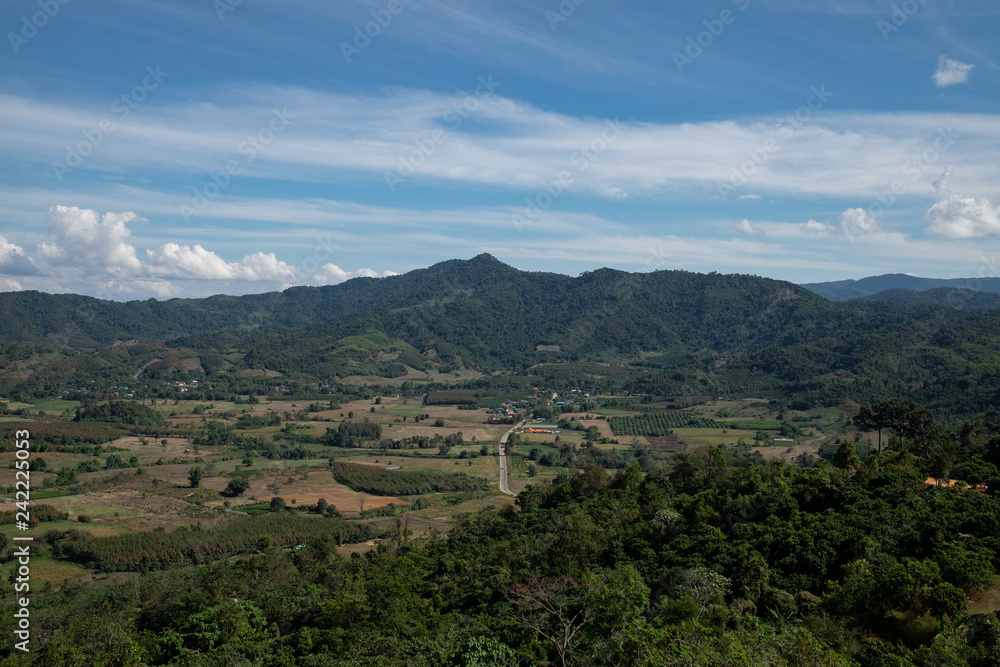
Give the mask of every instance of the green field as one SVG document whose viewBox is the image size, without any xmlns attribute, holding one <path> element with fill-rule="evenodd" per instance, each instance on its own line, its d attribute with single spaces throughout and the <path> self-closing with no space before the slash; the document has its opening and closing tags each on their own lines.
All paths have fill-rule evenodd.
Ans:
<svg viewBox="0 0 1000 667">
<path fill-rule="evenodd" d="M 105 536 L 126 534 L 136 532 L 126 527 L 117 524 L 95 523 L 82 523 L 70 520 L 59 520 L 61 521 L 43 522 L 39 523 L 37 527 L 29 531 L 18 530 L 14 524 L 6 524 L 0 525 L 0 533 L 6 541 L 15 536 L 31 536 L 38 537 L 50 530 L 57 530 L 61 531 L 76 530 Z"/>
<path fill-rule="evenodd" d="M 378 411 L 384 414 L 401 417 L 403 416 L 412 417 L 426 413 L 425 406 L 420 402 L 410 400 L 405 406 L 400 400 L 378 407 L 384 408 Z"/>
<path fill-rule="evenodd" d="M 51 412 L 72 411 L 81 404 L 79 401 L 75 401 L 56 399 L 38 399 L 31 402 L 32 407 L 40 411 Z"/>
<path fill-rule="evenodd" d="M 734 443 L 742 438 L 752 445 L 756 431 L 748 430 L 713 428 L 674 428 L 674 434 L 683 441 L 688 443 L 699 442 L 714 445 Z"/>
</svg>

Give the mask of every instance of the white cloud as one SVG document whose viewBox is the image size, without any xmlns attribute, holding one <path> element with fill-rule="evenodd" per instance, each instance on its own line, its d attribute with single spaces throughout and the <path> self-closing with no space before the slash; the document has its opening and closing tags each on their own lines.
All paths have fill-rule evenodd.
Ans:
<svg viewBox="0 0 1000 667">
<path fill-rule="evenodd" d="M 100 298 L 110 299 L 117 298 L 132 298 L 151 295 L 160 298 L 167 298 L 181 295 L 181 291 L 169 281 L 161 280 L 152 280 L 133 279 L 126 281 L 113 280 L 95 284 Z"/>
<path fill-rule="evenodd" d="M 37 273 L 37 268 L 32 260 L 27 255 L 22 247 L 10 242 L 4 237 L 0 235 L 0 274 L 13 275 L 33 275 Z"/>
<path fill-rule="evenodd" d="M 841 214 L 840 221 L 840 232 L 848 237 L 881 231 L 881 226 L 878 220 L 870 213 L 866 210 L 861 208 L 852 208 L 846 210 Z"/>
<path fill-rule="evenodd" d="M 844 237 L 850 239 L 860 235 L 881 232 L 882 227 L 877 218 L 863 208 L 850 208 L 841 213 L 838 226 L 811 219 L 799 226 L 803 233 L 813 235 L 823 235 Z"/>
<path fill-rule="evenodd" d="M 819 222 L 813 219 L 811 219 L 801 225 L 801 228 L 804 233 L 811 234 L 828 234 L 833 232 L 836 228 L 826 223 Z"/>
<path fill-rule="evenodd" d="M 747 219 L 743 219 L 734 225 L 734 229 L 737 233 L 749 236 L 761 236 L 766 235 L 764 231 L 752 223 Z"/>
<path fill-rule="evenodd" d="M 244 280 L 294 280 L 296 276 L 296 270 L 285 262 L 277 259 L 274 253 L 266 253 L 258 252 L 244 256 L 237 272 L 237 277 Z"/>
<path fill-rule="evenodd" d="M 19 281 L 9 278 L 0 278 L 0 292 L 22 291 L 23 287 Z"/>
<path fill-rule="evenodd" d="M 967 83 L 969 75 L 975 65 L 960 62 L 942 55 L 939 57 L 937 69 L 933 75 L 933 79 L 938 87 L 945 87 L 953 85 Z"/>
<path fill-rule="evenodd" d="M 97 210 L 55 205 L 49 211 L 49 233 L 55 236 L 54 240 L 37 242 L 37 266 L 23 249 L 0 236 L 0 274 L 33 276 L 30 288 L 53 292 L 73 292 L 94 294 L 103 298 L 133 298 L 145 295 L 160 297 L 207 295 L 217 293 L 244 293 L 280 289 L 301 284 L 334 284 L 358 276 L 382 277 L 397 274 L 391 271 L 378 272 L 367 268 L 349 271 L 329 263 L 307 276 L 272 252 L 255 252 L 246 254 L 238 261 L 229 261 L 200 244 L 189 245 L 170 242 L 145 250 L 145 263 L 138 258 L 135 246 L 131 244 L 128 223 L 145 220 L 132 212 L 100 214 Z M 21 282 L 0 278 L 0 291 L 22 289 Z M 183 289 L 170 280 L 185 280 Z"/>
<path fill-rule="evenodd" d="M 341 283 L 353 278 L 360 277 L 368 277 L 375 278 L 399 275 L 398 273 L 391 271 L 386 271 L 381 274 L 368 268 L 362 268 L 352 272 L 347 271 L 332 263 L 325 264 L 308 276 L 307 283 L 315 285 L 332 285 Z"/>
<path fill-rule="evenodd" d="M 743 194 L 738 197 L 738 200 L 757 200 L 761 199 L 761 195 L 755 194 Z"/>
<path fill-rule="evenodd" d="M 995 157 L 1000 141 L 998 115 L 947 113 L 856 113 L 821 110 L 794 127 L 779 115 L 685 123 L 653 123 L 570 116 L 500 97 L 505 90 L 475 102 L 474 122 L 448 123 L 448 113 L 469 98 L 418 90 L 392 89 L 377 95 L 348 95 L 296 88 L 259 86 L 221 90 L 213 108 L 200 102 L 144 108 L 142 121 L 124 123 L 115 130 L 116 141 L 104 144 L 73 175 L 136 173 L 152 169 L 202 178 L 206 165 L 224 165 L 236 156 L 242 169 L 239 177 L 319 183 L 342 182 L 346 172 L 386 186 L 386 174 L 398 176 L 403 163 L 406 176 L 397 189 L 433 181 L 540 191 L 565 170 L 573 175 L 565 192 L 612 198 L 713 196 L 747 160 L 747 155 L 777 138 L 781 148 L 750 175 L 746 187 L 764 197 L 774 194 L 868 197 L 873 183 L 888 183 L 924 173 L 931 167 L 922 156 L 947 151 L 949 161 L 965 165 L 964 191 L 977 194 L 1000 177 Z M 79 130 L 98 124 L 99 112 L 89 116 L 74 106 L 0 94 L 0 153 L 48 167 L 64 156 L 67 142 L 78 140 Z M 249 163 L 235 149 L 246 140 L 246 118 L 268 119 L 277 99 L 296 119 Z M 908 195 L 930 194 L 930 180 L 905 180 Z M 227 200 L 221 196 L 203 215 L 213 215 Z"/>
<path fill-rule="evenodd" d="M 145 250 L 150 262 L 148 269 L 151 274 L 164 277 L 193 279 L 263 281 L 295 279 L 295 269 L 284 262 L 277 259 L 274 253 L 267 254 L 259 252 L 245 256 L 241 262 L 227 262 L 213 252 L 199 245 L 192 246 L 167 243 L 154 250 Z"/>
<path fill-rule="evenodd" d="M 114 213 L 109 212 L 101 216 L 94 210 L 59 205 L 51 208 L 48 215 L 48 231 L 57 235 L 54 243 L 39 243 L 35 249 L 39 258 L 52 265 L 74 267 L 87 273 L 120 277 L 130 277 L 141 273 L 142 265 L 136 256 L 135 248 L 126 242 L 131 233 L 125 224 L 145 220 L 132 212 Z"/>
<path fill-rule="evenodd" d="M 927 229 L 929 233 L 946 239 L 965 239 L 1000 235 L 1000 209 L 986 198 L 963 197 L 955 195 L 951 195 L 931 206 L 926 213 L 926 217 L 931 224 Z"/>
</svg>

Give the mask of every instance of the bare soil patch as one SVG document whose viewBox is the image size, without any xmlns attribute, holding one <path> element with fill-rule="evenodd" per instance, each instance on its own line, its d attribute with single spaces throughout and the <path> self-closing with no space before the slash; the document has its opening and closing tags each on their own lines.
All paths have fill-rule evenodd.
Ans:
<svg viewBox="0 0 1000 667">
<path fill-rule="evenodd" d="M 1000 574 L 994 577 L 994 586 L 982 594 L 974 600 L 970 601 L 969 610 L 969 614 L 978 613 L 983 613 L 993 611 L 1000 611 Z"/>
</svg>

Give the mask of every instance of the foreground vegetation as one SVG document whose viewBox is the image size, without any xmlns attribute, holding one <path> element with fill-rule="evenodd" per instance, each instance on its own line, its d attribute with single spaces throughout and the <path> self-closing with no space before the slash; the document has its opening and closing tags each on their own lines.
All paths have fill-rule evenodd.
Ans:
<svg viewBox="0 0 1000 667">
<path fill-rule="evenodd" d="M 466 518 L 444 539 L 411 541 L 404 527 L 365 557 L 340 558 L 328 533 L 310 537 L 304 549 L 287 551 L 267 543 L 251 558 L 142 576 L 101 588 L 70 586 L 40 600 L 33 617 L 41 650 L 32 657 L 39 664 L 484 665 L 915 665 L 936 664 L 986 666 L 1000 662 L 1000 620 L 996 613 L 969 614 L 969 598 L 992 586 L 1000 543 L 1000 498 L 975 490 L 925 487 L 921 460 L 903 451 L 804 470 L 782 463 L 734 468 L 716 447 L 684 456 L 670 474 L 644 474 L 635 466 L 613 475 L 589 466 L 561 484 L 532 487 L 518 498 L 519 511 L 488 509 Z M 2 664 L 19 664 L 26 659 L 9 654 Z"/>
</svg>

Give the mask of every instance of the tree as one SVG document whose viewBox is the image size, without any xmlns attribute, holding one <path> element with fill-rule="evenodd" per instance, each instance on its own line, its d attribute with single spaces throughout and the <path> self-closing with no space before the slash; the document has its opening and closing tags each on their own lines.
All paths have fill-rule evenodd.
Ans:
<svg viewBox="0 0 1000 667">
<path fill-rule="evenodd" d="M 869 429 L 876 429 L 878 433 L 878 453 L 882 454 L 882 430 L 887 427 L 888 423 L 885 413 L 881 407 L 881 401 L 871 406 L 861 406 L 857 415 L 853 420 L 856 426 Z"/>
<path fill-rule="evenodd" d="M 574 496 L 578 497 L 591 496 L 599 494 L 607 488 L 610 482 L 610 478 L 602 467 L 592 463 L 587 463 L 581 471 L 579 471 L 571 478 L 570 483 Z"/>
<path fill-rule="evenodd" d="M 286 503 L 284 499 L 280 497 L 273 497 L 270 502 L 270 512 L 280 512 L 286 509 Z"/>
<path fill-rule="evenodd" d="M 234 477 L 229 483 L 225 491 L 226 494 L 233 496 L 237 496 L 241 495 L 250 488 L 250 482 L 246 478 L 240 477 Z"/>
<path fill-rule="evenodd" d="M 924 442 L 924 456 L 928 455 L 931 436 L 937 426 L 933 414 L 926 408 L 913 401 L 901 399 L 890 399 L 888 412 L 890 425 L 900 437 L 900 447 L 905 450 L 905 439 L 908 437 L 915 441 L 921 438 Z"/>
<path fill-rule="evenodd" d="M 465 646 L 465 650 L 462 656 L 462 665 L 466 667 L 478 667 L 514 665 L 518 663 L 516 654 L 513 649 L 492 637 L 477 636 L 469 639 Z"/>
<path fill-rule="evenodd" d="M 859 461 L 854 443 L 846 440 L 840 444 L 834 457 L 834 464 L 839 468 L 849 468 L 857 465 Z"/>
<path fill-rule="evenodd" d="M 568 665 L 568 654 L 581 639 L 581 631 L 593 611 L 585 603 L 589 590 L 570 577 L 533 577 L 524 582 L 515 583 L 508 589 L 507 598 L 514 607 L 513 615 L 516 620 L 535 631 L 553 646 L 563 667 Z"/>
<path fill-rule="evenodd" d="M 931 614 L 938 620 L 940 631 L 944 630 L 944 618 L 946 614 L 951 620 L 954 626 L 968 610 L 969 601 L 965 593 L 959 588 L 947 582 L 941 582 L 927 591 L 922 598 Z"/>
<path fill-rule="evenodd" d="M 191 488 L 200 488 L 203 475 L 203 471 L 201 467 L 195 466 L 190 469 L 188 476 Z"/>
</svg>

